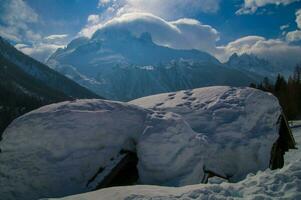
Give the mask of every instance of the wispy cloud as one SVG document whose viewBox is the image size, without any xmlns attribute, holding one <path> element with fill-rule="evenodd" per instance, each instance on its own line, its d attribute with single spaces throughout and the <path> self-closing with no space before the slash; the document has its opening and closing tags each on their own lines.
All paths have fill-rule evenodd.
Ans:
<svg viewBox="0 0 301 200">
<path fill-rule="evenodd" d="M 0 35 L 14 41 L 21 41 L 25 39 L 39 39 L 40 37 L 39 33 L 34 33 L 33 31 L 29 29 L 28 25 L 33 23 L 37 23 L 39 17 L 37 13 L 22 0 L 7 0 L 5 1 L 1 1 L 0 12 Z"/>
<path fill-rule="evenodd" d="M 294 30 L 296 31 L 291 31 L 286 34 L 286 40 L 290 42 L 300 41 L 301 39 L 301 30 Z"/>
<path fill-rule="evenodd" d="M 68 37 L 68 34 L 59 34 L 55 35 L 50 35 L 46 37 L 44 37 L 44 39 L 49 40 L 53 40 L 64 39 Z"/>
<path fill-rule="evenodd" d="M 263 7 L 267 5 L 273 5 L 271 4 L 278 5 L 287 5 L 296 2 L 301 1 L 299 0 L 244 0 L 244 4 L 243 5 L 236 13 L 238 15 L 248 14 L 252 14 L 256 12 L 259 9 L 257 8 Z"/>
<path fill-rule="evenodd" d="M 290 42 L 292 42 L 301 41 L 301 9 L 299 9 L 296 13 L 296 19 L 295 21 L 297 25 L 297 30 L 291 31 L 286 34 L 286 40 Z"/>
<path fill-rule="evenodd" d="M 107 15 L 120 15 L 131 12 L 145 12 L 150 13 L 168 20 L 172 20 L 183 17 L 191 17 L 202 12 L 205 13 L 216 13 L 219 9 L 220 0 L 184 0 L 186 1 L 180 0 L 141 0 L 99 0 L 99 6 L 105 8 L 107 13 L 103 13 L 104 17 Z"/>
<path fill-rule="evenodd" d="M 282 31 L 288 28 L 289 28 L 290 25 L 289 24 L 285 24 L 285 25 L 280 26 L 280 30 L 282 30 Z"/>
<path fill-rule="evenodd" d="M 58 48 L 64 47 L 64 46 L 68 41 L 67 39 L 68 35 L 64 34 L 48 35 L 50 36 L 43 37 L 41 33 L 35 32 L 30 26 L 40 23 L 40 16 L 23 0 L 5 0 L 1 1 L 0 10 L 0 35 L 16 44 L 15 47 L 24 53 L 33 57 L 41 61 L 45 61 L 46 58 Z"/>
<path fill-rule="evenodd" d="M 20 43 L 15 45 L 16 48 L 26 54 L 29 55 L 42 62 L 44 62 L 48 59 L 51 54 L 55 52 L 58 48 L 63 48 L 66 46 L 62 45 L 52 44 L 40 42 L 35 44 L 29 45 Z"/>
</svg>

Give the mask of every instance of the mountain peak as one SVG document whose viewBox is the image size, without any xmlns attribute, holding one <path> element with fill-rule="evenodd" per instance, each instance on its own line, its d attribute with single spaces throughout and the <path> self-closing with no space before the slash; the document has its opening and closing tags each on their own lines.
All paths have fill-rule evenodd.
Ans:
<svg viewBox="0 0 301 200">
<path fill-rule="evenodd" d="M 271 65 L 268 61 L 253 54 L 246 54 L 246 53 L 239 55 L 236 53 L 234 53 L 229 59 L 228 63 L 231 65 L 234 64 L 250 65 L 254 66 L 259 65 Z"/>
<path fill-rule="evenodd" d="M 80 37 L 78 38 L 77 38 L 73 40 L 67 45 L 67 49 L 73 49 L 78 47 L 84 44 L 89 41 L 89 39 L 85 37 Z"/>
<path fill-rule="evenodd" d="M 120 30 L 116 28 L 103 28 L 105 29 L 100 29 L 95 32 L 91 39 L 91 41 L 104 40 L 104 41 L 115 40 L 115 41 L 118 40 L 118 41 L 123 40 L 130 40 L 128 39 L 133 38 L 133 36 L 129 31 L 125 30 Z"/>
<path fill-rule="evenodd" d="M 153 43 L 152 37 L 150 33 L 146 32 L 145 32 L 141 34 L 140 39 L 146 42 Z"/>
<path fill-rule="evenodd" d="M 251 54 L 247 54 L 237 55 L 235 52 L 229 59 L 227 63 L 226 63 L 228 67 L 233 68 L 244 71 L 255 73 L 261 75 L 261 76 L 274 77 L 282 70 L 278 68 L 268 61 L 266 59 L 258 57 L 257 55 Z"/>
</svg>

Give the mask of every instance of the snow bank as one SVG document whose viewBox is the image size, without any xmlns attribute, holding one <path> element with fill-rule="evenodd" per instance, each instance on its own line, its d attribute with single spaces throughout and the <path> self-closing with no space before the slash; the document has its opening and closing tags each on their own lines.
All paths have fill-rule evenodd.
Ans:
<svg viewBox="0 0 301 200">
<path fill-rule="evenodd" d="M 159 95 L 148 97 L 131 102 L 147 108 L 142 108 L 132 104 L 100 100 L 81 100 L 50 105 L 29 113 L 15 120 L 3 134 L 3 139 L 0 143 L 0 197 L 6 200 L 19 199 L 25 200 L 52 197 L 59 197 L 91 191 L 96 187 L 123 157 L 120 150 L 125 150 L 137 153 L 138 161 L 139 183 L 144 184 L 171 186 L 181 186 L 201 183 L 210 172 L 235 181 L 240 180 L 249 173 L 268 168 L 272 146 L 279 136 L 279 125 L 277 121 L 281 114 L 281 110 L 277 100 L 271 95 L 258 90 L 247 88 L 211 87 L 206 88 Z M 209 186 L 214 188 L 218 186 Z"/>
<path fill-rule="evenodd" d="M 121 150 L 126 150 L 136 152 L 139 160 L 138 167 L 141 183 L 150 184 L 175 185 L 182 185 L 194 183 L 199 183 L 203 176 L 203 164 L 202 153 L 206 147 L 206 142 L 198 133 L 194 132 L 186 122 L 177 114 L 166 112 L 155 112 L 124 103 L 96 100 L 80 100 L 71 102 L 66 102 L 50 105 L 29 113 L 15 120 L 3 134 L 3 139 L 0 143 L 0 199 L 11 200 L 26 199 L 30 200 L 47 197 L 58 197 L 90 191 L 100 182 L 116 162 L 122 158 Z M 96 175 L 95 180 L 90 181 Z M 103 171 L 98 174 L 98 170 Z"/>
<path fill-rule="evenodd" d="M 223 199 L 264 199 L 268 200 L 275 199 L 287 199 L 294 200 L 301 199 L 301 150 L 293 150 L 286 154 L 285 160 L 286 164 L 284 168 L 272 171 L 268 169 L 264 171 L 260 171 L 255 174 L 249 174 L 245 180 L 237 183 L 228 183 L 224 182 L 221 184 L 201 184 L 175 188 L 173 187 L 145 186 L 118 187 L 105 189 L 93 192 L 63 198 L 59 200 L 154 200 L 184 200 Z M 301 128 L 294 130 L 294 135 L 298 144 L 301 144 Z"/>
<path fill-rule="evenodd" d="M 271 150 L 273 145 L 279 136 L 279 127 L 278 120 L 281 114 L 281 108 L 276 98 L 272 95 L 253 88 L 239 88 L 223 86 L 218 86 L 182 91 L 174 93 L 168 93 L 145 97 L 130 102 L 130 103 L 143 107 L 159 111 L 170 111 L 181 115 L 195 131 L 203 133 L 207 138 L 210 144 L 208 149 L 209 159 L 205 161 L 205 168 L 218 174 L 228 178 L 232 181 L 237 181 L 242 179 L 249 173 L 268 168 L 270 160 Z"/>
</svg>

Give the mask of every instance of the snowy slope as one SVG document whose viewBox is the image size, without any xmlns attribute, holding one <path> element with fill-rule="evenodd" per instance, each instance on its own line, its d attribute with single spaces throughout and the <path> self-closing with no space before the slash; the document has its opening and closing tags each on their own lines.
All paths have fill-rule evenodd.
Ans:
<svg viewBox="0 0 301 200">
<path fill-rule="evenodd" d="M 254 200 L 258 199 L 267 200 L 278 199 L 297 200 L 301 199 L 301 149 L 293 150 L 286 154 L 285 160 L 286 164 L 284 168 L 272 171 L 268 169 L 264 171 L 260 171 L 255 174 L 249 174 L 247 178 L 237 183 L 228 183 L 224 182 L 221 184 L 204 184 L 194 185 L 177 188 L 171 187 L 147 186 L 141 186 L 119 187 L 103 189 L 93 192 L 63 198 L 59 200 L 155 200 L 193 200 L 216 199 L 245 199 Z M 301 144 L 301 128 L 293 129 L 294 136 L 298 144 Z"/>
</svg>

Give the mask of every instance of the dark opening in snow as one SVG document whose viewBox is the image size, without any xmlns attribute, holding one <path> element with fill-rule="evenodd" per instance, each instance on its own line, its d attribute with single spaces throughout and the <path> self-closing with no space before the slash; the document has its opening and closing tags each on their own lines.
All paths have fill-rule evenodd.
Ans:
<svg viewBox="0 0 301 200">
<path fill-rule="evenodd" d="M 97 186 L 94 190 L 100 189 L 108 187 L 119 186 L 123 186 L 132 185 L 136 184 L 139 177 L 138 172 L 137 166 L 138 160 L 136 153 L 123 150 L 122 151 L 121 149 L 120 154 L 125 154 L 125 156 L 111 171 Z"/>
<path fill-rule="evenodd" d="M 223 179 L 229 181 L 229 178 L 230 180 L 231 176 L 226 176 L 228 175 L 224 176 L 210 170 L 208 170 L 204 169 L 204 174 L 205 174 L 201 182 L 202 183 L 207 184 L 210 178 L 217 177 L 221 179 Z"/>
<path fill-rule="evenodd" d="M 282 168 L 284 165 L 284 154 L 290 149 L 296 149 L 296 144 L 290 128 L 288 124 L 287 120 L 284 114 L 282 114 L 279 119 L 280 126 L 279 133 L 279 137 L 272 147 L 270 165 L 270 167 L 272 170 Z"/>
</svg>

